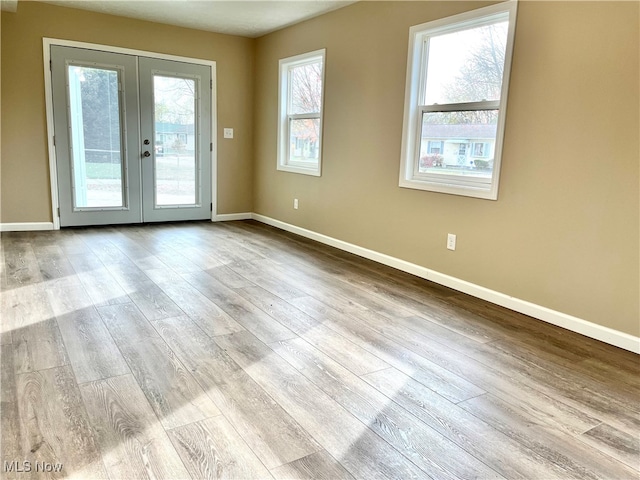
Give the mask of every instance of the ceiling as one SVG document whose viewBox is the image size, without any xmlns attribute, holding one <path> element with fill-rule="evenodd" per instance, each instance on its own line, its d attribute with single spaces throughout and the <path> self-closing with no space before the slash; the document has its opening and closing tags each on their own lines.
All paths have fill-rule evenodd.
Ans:
<svg viewBox="0 0 640 480">
<path fill-rule="evenodd" d="M 312 0 L 289 0 L 283 1 L 261 0 L 136 0 L 132 1 L 112 0 L 42 0 L 46 3 L 168 24 L 197 29 L 254 38 L 302 21 L 351 4 L 356 1 Z M 19 0 L 2 0 L 4 10 L 14 11 L 19 8 Z"/>
</svg>

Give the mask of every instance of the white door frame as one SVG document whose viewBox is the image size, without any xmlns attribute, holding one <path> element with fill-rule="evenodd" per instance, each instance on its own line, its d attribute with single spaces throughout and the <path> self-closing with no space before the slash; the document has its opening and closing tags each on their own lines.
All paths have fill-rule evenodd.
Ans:
<svg viewBox="0 0 640 480">
<path fill-rule="evenodd" d="M 211 153 L 211 202 L 212 206 L 211 217 L 212 222 L 216 218 L 217 212 L 217 133 L 217 88 L 216 65 L 215 61 L 159 53 L 90 43 L 49 38 L 45 37 L 43 43 L 44 74 L 46 113 L 47 135 L 51 195 L 53 226 L 54 230 L 60 230 L 60 220 L 58 214 L 59 201 L 58 194 L 58 178 L 54 136 L 53 97 L 52 86 L 51 57 L 50 53 L 52 45 L 72 47 L 138 56 L 148 57 L 196 64 L 210 67 L 213 85 L 211 91 L 211 141 L 213 145 Z"/>
</svg>

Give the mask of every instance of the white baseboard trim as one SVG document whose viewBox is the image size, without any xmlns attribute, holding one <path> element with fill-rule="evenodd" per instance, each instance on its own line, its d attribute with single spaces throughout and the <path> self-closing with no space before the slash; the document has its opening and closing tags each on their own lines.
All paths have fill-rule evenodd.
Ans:
<svg viewBox="0 0 640 480">
<path fill-rule="evenodd" d="M 524 314 L 600 341 L 640 354 L 640 338 L 563 313 L 483 287 L 400 259 L 365 248 L 287 223 L 262 215 L 254 213 L 251 218 L 255 220 L 351 253 L 406 272 L 456 290 Z"/>
<path fill-rule="evenodd" d="M 249 212 L 244 213 L 222 214 L 217 214 L 212 217 L 212 222 L 227 221 L 248 220 L 253 218 L 253 214 Z"/>
<path fill-rule="evenodd" d="M 22 222 L 18 223 L 0 223 L 0 232 L 37 231 L 49 230 L 53 230 L 54 227 L 52 222 Z"/>
</svg>

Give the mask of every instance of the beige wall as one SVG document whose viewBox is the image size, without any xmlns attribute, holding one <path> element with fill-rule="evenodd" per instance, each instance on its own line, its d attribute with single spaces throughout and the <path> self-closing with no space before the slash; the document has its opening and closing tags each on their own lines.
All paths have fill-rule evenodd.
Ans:
<svg viewBox="0 0 640 480">
<path fill-rule="evenodd" d="M 246 212 L 252 210 L 252 129 L 254 40 L 240 37 L 216 34 L 32 2 L 20 1 L 16 13 L 2 12 L 1 93 L 2 152 L 1 163 L 1 222 L 51 222 L 50 184 L 47 152 L 42 37 L 80 41 L 217 61 L 218 101 L 218 213 Z M 234 127 L 235 140 L 222 140 L 222 127 Z"/>
<path fill-rule="evenodd" d="M 409 26 L 481 6 L 478 2 L 362 2 L 261 38 L 256 43 L 254 206 L 256 212 L 442 272 L 494 290 L 633 335 L 639 336 L 639 157 L 639 4 L 635 2 L 525 2 L 520 2 L 516 35 L 499 198 L 498 202 L 399 188 L 398 182 L 408 35 Z M 321 178 L 276 171 L 277 83 L 279 58 L 327 47 L 323 171 Z M 454 253 L 445 249 L 447 232 L 458 234 L 458 248 Z M 292 209 L 293 197 L 300 199 L 300 210 Z"/>
</svg>

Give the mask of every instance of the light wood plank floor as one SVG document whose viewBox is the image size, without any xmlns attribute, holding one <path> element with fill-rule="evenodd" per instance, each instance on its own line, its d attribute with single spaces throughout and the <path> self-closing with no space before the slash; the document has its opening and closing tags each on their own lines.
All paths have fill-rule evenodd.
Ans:
<svg viewBox="0 0 640 480">
<path fill-rule="evenodd" d="M 640 357 L 380 265 L 255 222 L 214 223 L 202 222 L 2 234 L 1 401 L 2 478 L 157 479 L 207 478 L 346 479 L 552 479 L 638 479 L 640 475 Z"/>
</svg>

